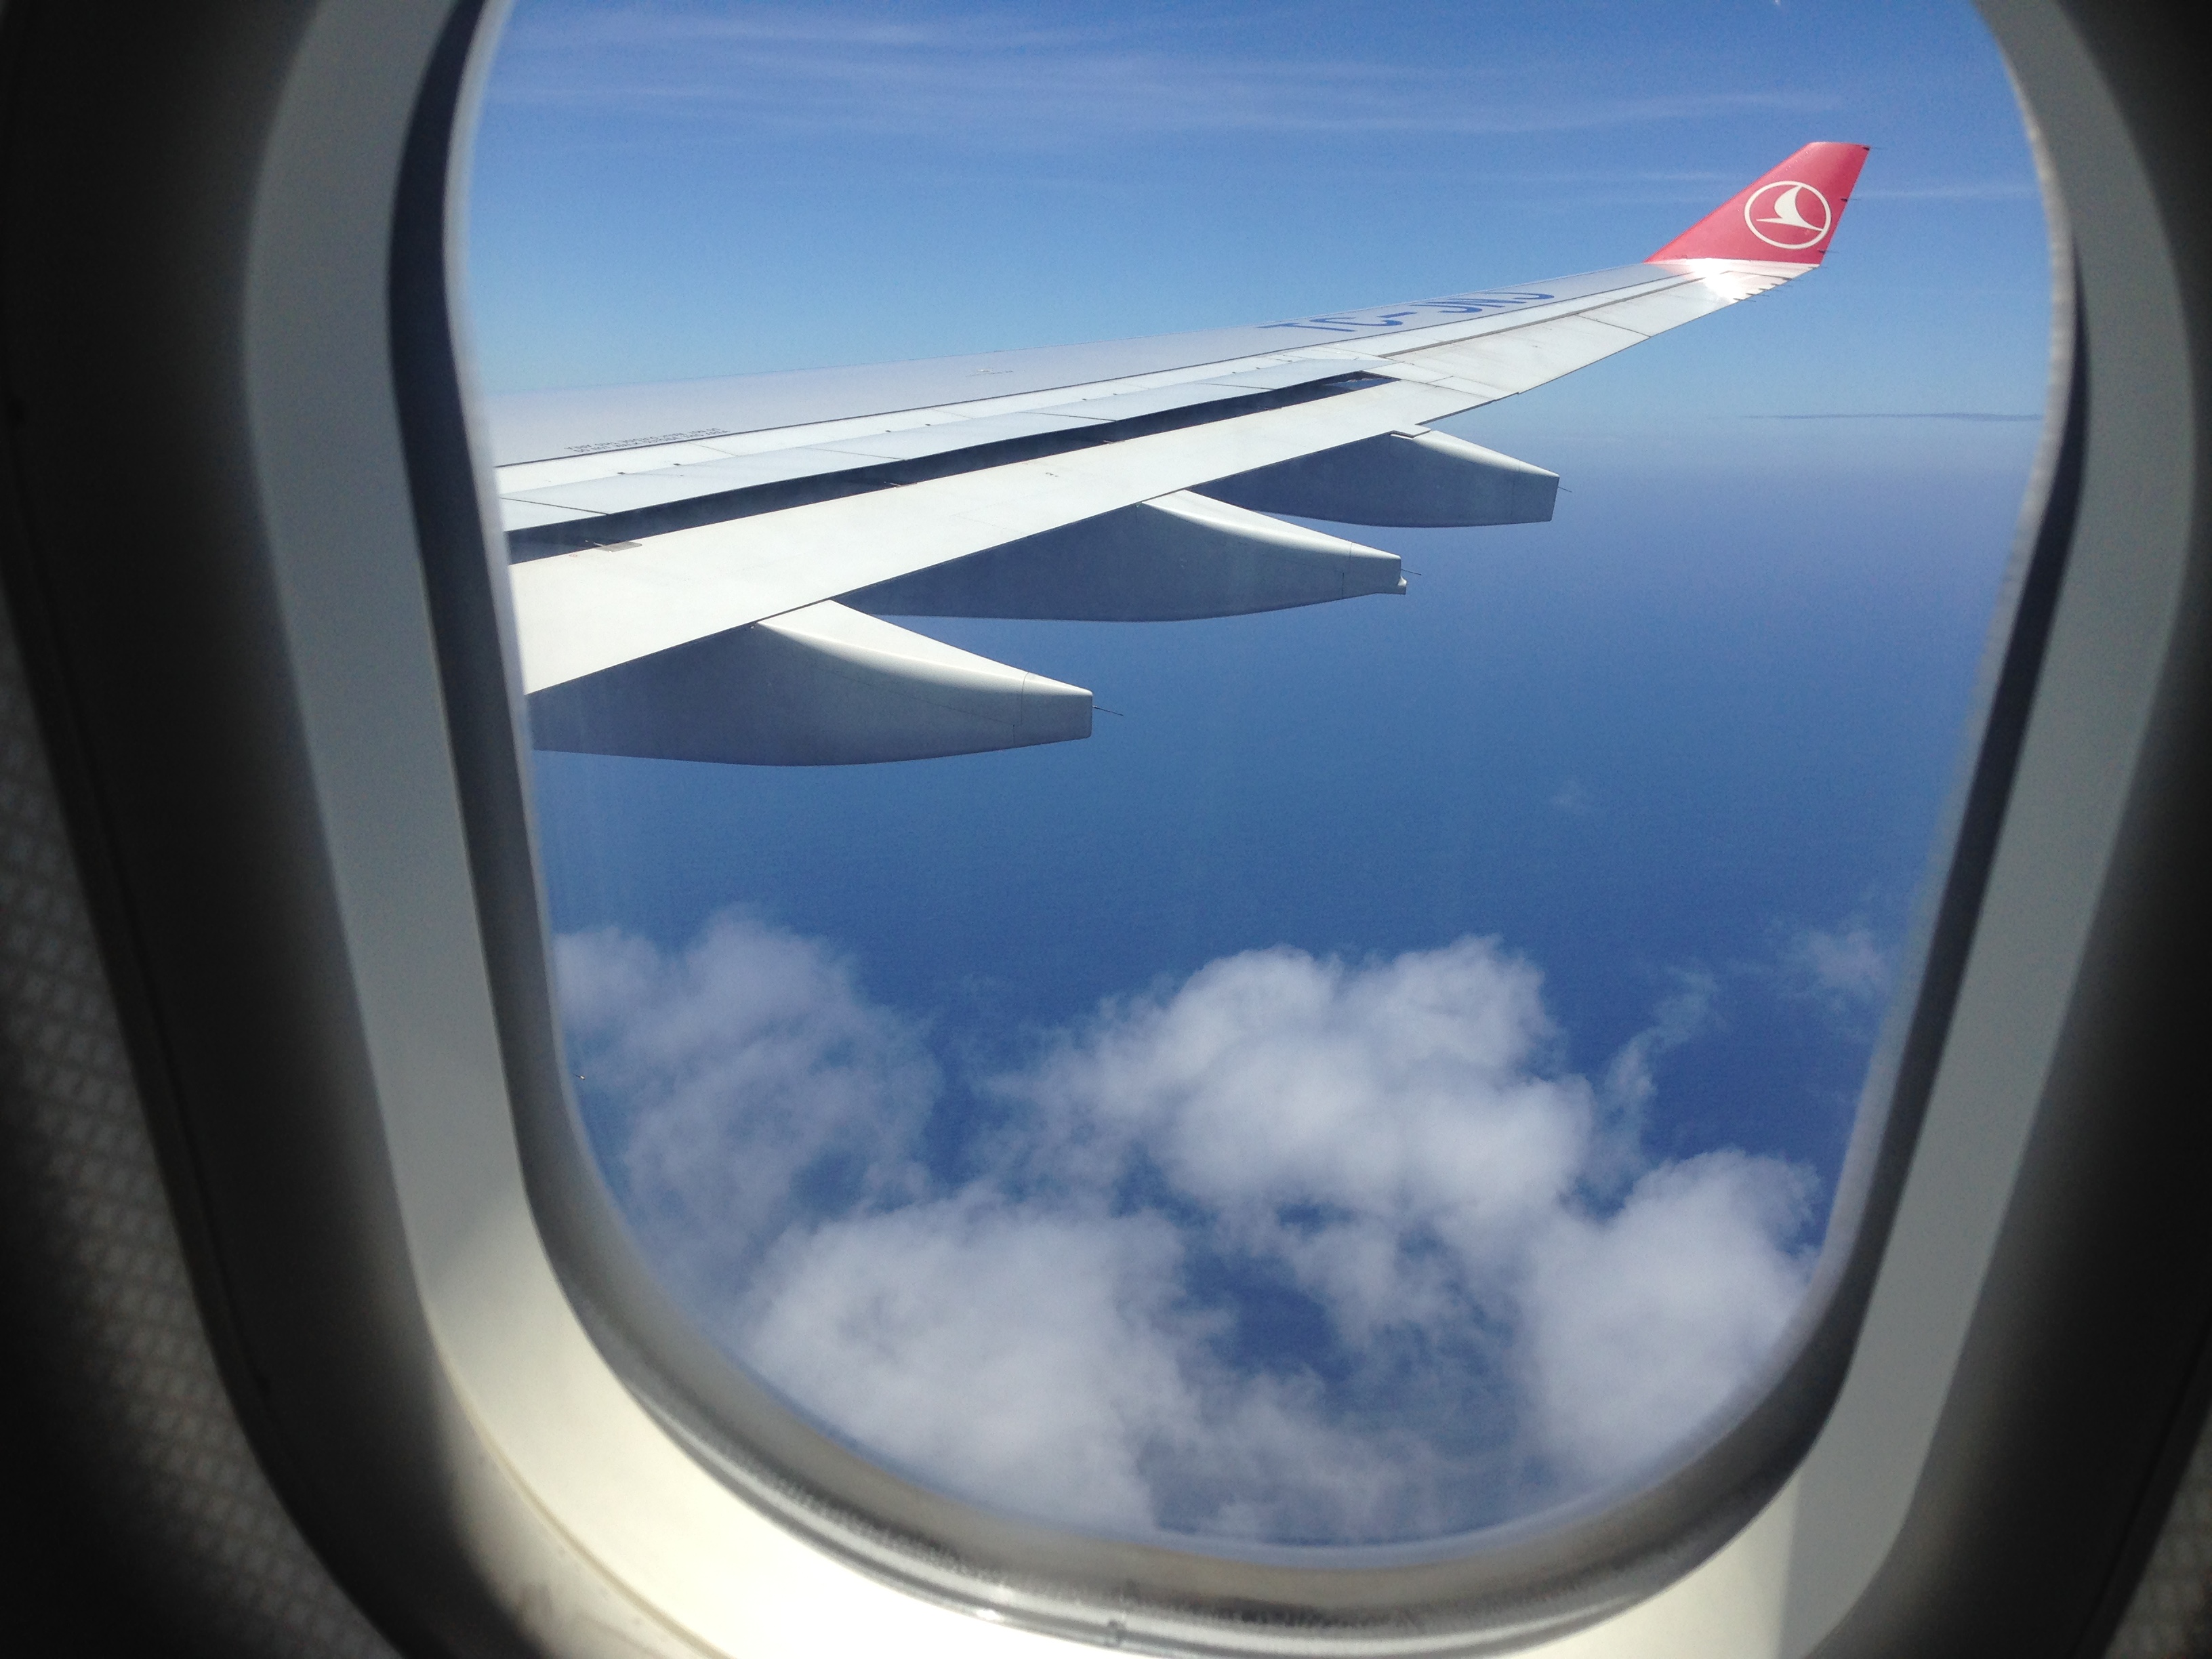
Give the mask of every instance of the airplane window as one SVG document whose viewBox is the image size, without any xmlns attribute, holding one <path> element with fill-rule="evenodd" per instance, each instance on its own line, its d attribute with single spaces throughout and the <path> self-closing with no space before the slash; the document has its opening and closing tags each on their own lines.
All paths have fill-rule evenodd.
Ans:
<svg viewBox="0 0 2212 1659">
<path fill-rule="evenodd" d="M 1592 9 L 1036 4 L 606 7 L 523 0 L 506 29 L 477 133 L 471 222 L 471 323 L 513 551 L 545 890 L 574 1096 L 606 1185 L 657 1277 L 722 1352 L 823 1431 L 927 1489 L 1085 1533 L 1212 1547 L 1406 1545 L 1528 1524 L 1657 1479 L 1737 1419 L 1811 1323 L 1851 1148 L 1880 1125 L 1885 1045 L 1975 722 L 2045 397 L 2051 252 L 2029 146 L 1996 47 L 1968 8 L 1624 1 Z"/>
</svg>

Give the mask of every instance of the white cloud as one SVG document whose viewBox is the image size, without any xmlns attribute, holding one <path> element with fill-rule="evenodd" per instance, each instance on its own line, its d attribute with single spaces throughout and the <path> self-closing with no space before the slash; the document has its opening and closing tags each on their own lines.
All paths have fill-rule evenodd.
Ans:
<svg viewBox="0 0 2212 1659">
<path fill-rule="evenodd" d="M 1795 1309 L 1804 1282 L 1804 1262 L 1778 1247 L 1808 1220 L 1808 1181 L 1776 1162 L 1726 1151 L 1662 1166 L 1642 1177 L 1616 1214 L 1563 1214 L 1529 1243 L 1529 1281 L 1522 1300 L 1530 1315 L 1524 1353 L 1547 1448 L 1579 1473 L 1600 1479 L 1629 1472 L 1692 1432 L 1754 1373 Z"/>
<path fill-rule="evenodd" d="M 1699 970 L 1683 970 L 1677 975 L 1677 989 L 1658 1004 L 1652 1024 L 1631 1039 L 1613 1057 L 1606 1070 L 1606 1092 L 1620 1111 L 1637 1120 L 1656 1091 L 1654 1065 L 1659 1057 L 1687 1042 L 1708 1022 L 1719 988 L 1711 975 Z"/>
<path fill-rule="evenodd" d="M 586 1098 L 616 1103 L 629 1123 L 621 1178 L 634 1218 L 657 1261 L 692 1294 L 716 1294 L 749 1272 L 759 1250 L 793 1220 L 828 1200 L 852 1208 L 915 1195 L 921 1180 L 909 1149 L 939 1089 L 939 1075 L 913 1024 L 865 999 L 847 965 L 819 945 L 730 912 L 715 918 L 685 951 L 673 954 L 610 929 L 557 939 L 554 959 L 564 1028 Z"/>
<path fill-rule="evenodd" d="M 1445 1238 L 1464 1261 L 1486 1261 L 1566 1199 L 1586 1159 L 1597 1113 L 1582 1079 L 1541 1076 L 1534 1064 L 1555 1036 L 1542 1010 L 1535 970 L 1473 939 L 1444 949 L 1358 967 L 1285 949 L 1246 953 L 1209 963 L 1167 1000 L 1125 1002 L 1067 1038 L 1030 1073 L 1000 1085 L 1043 1109 L 1037 1150 L 1066 1166 L 1075 1147 L 1089 1160 L 1147 1156 L 1177 1193 L 1209 1207 L 1218 1228 L 1238 1247 L 1279 1256 L 1355 1339 L 1433 1300 L 1434 1263 L 1407 1243 Z"/>
<path fill-rule="evenodd" d="M 630 1113 L 625 1197 L 661 1267 L 726 1347 L 840 1434 L 921 1478 L 996 1505 L 1093 1528 L 1334 1540 L 1423 1535 L 1518 1513 L 1648 1464 L 1723 1405 L 1758 1365 L 1802 1292 L 1808 1177 L 1778 1160 L 1730 1152 L 1650 1167 L 1633 1139 L 1655 1060 L 1705 1019 L 1711 982 L 1689 979 L 1596 1087 L 1564 1069 L 1535 969 L 1486 939 L 1354 963 L 1276 948 L 1216 960 L 1176 988 L 1109 1003 L 1013 1073 L 982 1081 L 1006 1121 L 972 1147 L 989 1172 L 957 1189 L 926 1178 L 915 1149 L 940 1085 L 913 1024 L 872 1005 L 823 947 L 740 916 L 722 916 L 680 955 L 608 932 L 563 939 L 558 958 L 572 1048 L 590 1082 Z"/>
<path fill-rule="evenodd" d="M 1182 1250 L 1172 1227 L 1145 1217 L 1061 1216 L 971 1195 L 832 1224 L 791 1237 L 765 1268 L 738 1322 L 742 1352 L 761 1375 L 841 1432 L 908 1468 L 987 1498 L 1062 1520 L 1141 1528 L 1152 1520 L 1152 1501 L 1138 1461 L 1145 1446 L 1191 1438 L 1197 1413 L 1181 1367 L 1173 1291 Z"/>
<path fill-rule="evenodd" d="M 1784 951 L 1785 969 L 1806 992 L 1842 1013 L 1876 1009 L 1888 999 L 1893 969 L 1890 957 L 1868 927 L 1854 921 L 1834 929 L 1805 928 L 1790 939 Z"/>
</svg>

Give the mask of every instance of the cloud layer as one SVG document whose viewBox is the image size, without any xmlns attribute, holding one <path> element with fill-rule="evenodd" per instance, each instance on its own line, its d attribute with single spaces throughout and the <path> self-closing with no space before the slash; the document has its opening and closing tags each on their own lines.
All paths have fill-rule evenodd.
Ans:
<svg viewBox="0 0 2212 1659">
<path fill-rule="evenodd" d="M 1085 1527 L 1291 1541 L 1362 1541 L 1432 1535 L 1525 1513 L 1651 1465 L 1730 1401 L 1796 1309 L 1808 1269 L 1809 1176 L 1786 1163 L 1731 1151 L 1654 1165 L 1636 1144 L 1656 1060 L 1702 1020 L 1711 986 L 1689 981 L 1595 1083 L 1564 1070 L 1535 968 L 1484 939 L 1352 963 L 1278 948 L 1218 959 L 1179 985 L 1113 1002 L 1046 1039 L 1018 1068 L 949 1090 L 915 1023 L 866 999 L 851 969 L 822 945 L 731 913 L 678 953 L 607 930 L 558 941 L 564 1021 L 590 1108 L 621 1115 L 625 1152 L 612 1176 L 642 1243 L 674 1290 L 729 1352 L 841 1436 L 922 1480 L 1001 1508 Z M 924 1138 L 960 1143 L 966 1180 L 932 1173 Z"/>
</svg>

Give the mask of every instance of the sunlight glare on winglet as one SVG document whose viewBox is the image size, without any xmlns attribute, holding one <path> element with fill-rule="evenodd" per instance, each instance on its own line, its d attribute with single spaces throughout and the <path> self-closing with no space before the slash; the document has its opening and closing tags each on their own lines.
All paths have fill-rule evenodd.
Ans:
<svg viewBox="0 0 2212 1659">
<path fill-rule="evenodd" d="M 772 765 L 828 765 L 945 757 L 1087 738 L 1092 726 L 1091 692 L 966 653 L 833 602 L 823 603 L 680 646 L 540 692 L 530 704 L 533 742 L 540 749 L 647 757 Z"/>
</svg>

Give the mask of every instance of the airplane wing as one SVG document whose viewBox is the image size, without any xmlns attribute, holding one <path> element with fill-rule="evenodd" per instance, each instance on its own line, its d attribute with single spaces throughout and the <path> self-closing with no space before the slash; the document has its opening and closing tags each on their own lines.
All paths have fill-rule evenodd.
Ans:
<svg viewBox="0 0 2212 1659">
<path fill-rule="evenodd" d="M 1143 621 L 1238 614 L 1404 590 L 1397 557 L 1273 515 L 1356 526 L 1475 526 L 1548 520 L 1557 475 L 1427 428 L 1430 422 L 1526 390 L 1799 276 L 1821 263 L 1868 151 L 1857 144 L 1808 144 L 1640 264 L 1533 284 L 1236 329 L 919 362 L 496 398 L 490 410 L 525 689 L 539 748 L 753 763 L 820 764 L 929 757 L 1087 736 L 1090 693 L 943 645 L 881 617 L 950 616 Z"/>
</svg>

